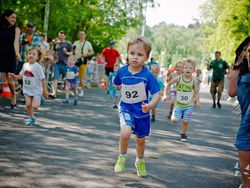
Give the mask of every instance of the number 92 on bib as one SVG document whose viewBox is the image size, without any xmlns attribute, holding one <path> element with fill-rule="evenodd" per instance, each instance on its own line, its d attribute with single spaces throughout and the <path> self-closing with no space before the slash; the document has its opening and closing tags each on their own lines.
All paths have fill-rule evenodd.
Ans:
<svg viewBox="0 0 250 188">
<path fill-rule="evenodd" d="M 145 88 L 145 84 L 142 82 L 140 82 L 140 83 L 132 85 L 128 85 L 122 84 L 121 97 L 122 95 L 121 100 L 122 102 L 130 104 L 141 102 L 147 99 Z"/>
</svg>

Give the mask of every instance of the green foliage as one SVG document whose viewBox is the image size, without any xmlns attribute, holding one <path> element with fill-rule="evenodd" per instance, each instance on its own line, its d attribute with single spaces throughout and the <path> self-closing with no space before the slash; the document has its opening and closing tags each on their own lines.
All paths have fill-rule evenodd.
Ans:
<svg viewBox="0 0 250 188">
<path fill-rule="evenodd" d="M 155 2 L 152 0 L 99 0 L 50 0 L 50 9 L 49 20 L 48 37 L 53 38 L 57 37 L 58 32 L 62 30 L 66 32 L 68 40 L 72 41 L 72 42 L 76 40 L 78 36 L 78 31 L 82 29 L 86 30 L 88 35 L 88 40 L 91 41 L 96 52 L 99 52 L 112 40 L 116 41 L 122 38 L 129 28 L 135 28 L 143 22 L 143 10 L 146 5 L 152 6 Z M 28 22 L 31 21 L 35 22 L 38 32 L 43 32 L 45 10 L 45 6 L 48 0 L 0 0 L 1 10 L 8 9 L 12 9 L 16 11 L 18 16 L 17 23 L 21 29 L 25 29 Z"/>
<path fill-rule="evenodd" d="M 223 58 L 229 62 L 233 62 L 235 53 L 235 50 L 242 40 L 244 40 L 249 33 L 250 29 L 250 23 L 249 25 L 250 16 L 249 12 L 250 12 L 250 0 L 211 0 L 202 6 L 202 21 L 204 22 L 203 29 L 204 34 L 205 33 L 206 37 L 204 41 L 207 45 L 209 50 L 212 52 L 217 50 L 221 50 Z"/>
</svg>

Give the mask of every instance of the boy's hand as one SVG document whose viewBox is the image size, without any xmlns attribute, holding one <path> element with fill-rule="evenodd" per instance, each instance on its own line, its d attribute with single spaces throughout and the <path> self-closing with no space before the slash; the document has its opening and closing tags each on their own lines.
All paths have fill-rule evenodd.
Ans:
<svg viewBox="0 0 250 188">
<path fill-rule="evenodd" d="M 169 96 L 163 95 L 162 100 L 162 101 L 166 101 L 168 97 Z"/>
<path fill-rule="evenodd" d="M 43 92 L 43 97 L 46 99 L 48 99 L 48 93 L 45 89 Z"/>
<path fill-rule="evenodd" d="M 195 104 L 196 108 L 200 108 L 200 102 L 199 101 L 195 101 Z"/>
<path fill-rule="evenodd" d="M 142 103 L 142 111 L 145 113 L 149 112 L 151 108 L 151 105 L 147 103 L 144 103 L 144 100 Z"/>
<path fill-rule="evenodd" d="M 15 74 L 13 73 L 8 73 L 8 77 L 12 79 L 15 78 Z"/>
</svg>

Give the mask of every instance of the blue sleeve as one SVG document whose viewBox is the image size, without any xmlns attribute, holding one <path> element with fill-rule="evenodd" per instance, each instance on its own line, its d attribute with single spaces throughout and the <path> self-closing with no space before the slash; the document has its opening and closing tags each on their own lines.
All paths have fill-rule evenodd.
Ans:
<svg viewBox="0 0 250 188">
<path fill-rule="evenodd" d="M 120 84 L 121 86 L 122 82 L 120 76 L 120 68 L 117 72 L 117 73 L 114 79 L 114 84 L 119 86 Z"/>
<path fill-rule="evenodd" d="M 148 82 L 149 80 L 147 87 L 148 85 L 148 90 L 150 91 L 151 95 L 153 95 L 159 92 L 160 91 L 160 87 L 158 82 L 154 75 L 151 73 L 150 72 L 149 77 Z"/>
</svg>

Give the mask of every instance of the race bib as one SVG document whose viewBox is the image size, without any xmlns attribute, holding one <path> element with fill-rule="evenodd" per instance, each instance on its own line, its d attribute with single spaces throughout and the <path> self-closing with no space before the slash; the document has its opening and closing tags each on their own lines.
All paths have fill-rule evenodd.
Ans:
<svg viewBox="0 0 250 188">
<path fill-rule="evenodd" d="M 25 76 L 24 79 L 24 83 L 23 81 L 24 87 L 29 88 L 34 88 L 35 84 L 35 78 L 33 77 L 29 77 Z"/>
<path fill-rule="evenodd" d="M 140 82 L 140 83 L 132 85 L 128 85 L 122 84 L 122 88 L 121 93 L 122 97 L 121 98 L 122 102 L 130 104 L 141 102 L 147 99 L 145 88 L 145 84 L 142 82 Z"/>
<path fill-rule="evenodd" d="M 67 72 L 67 77 L 66 75 L 67 79 L 74 79 L 75 77 L 75 73 L 73 72 Z"/>
<path fill-rule="evenodd" d="M 188 104 L 192 102 L 192 98 L 193 96 L 191 92 L 179 92 L 178 90 L 176 99 L 178 103 L 184 104 Z"/>
</svg>

